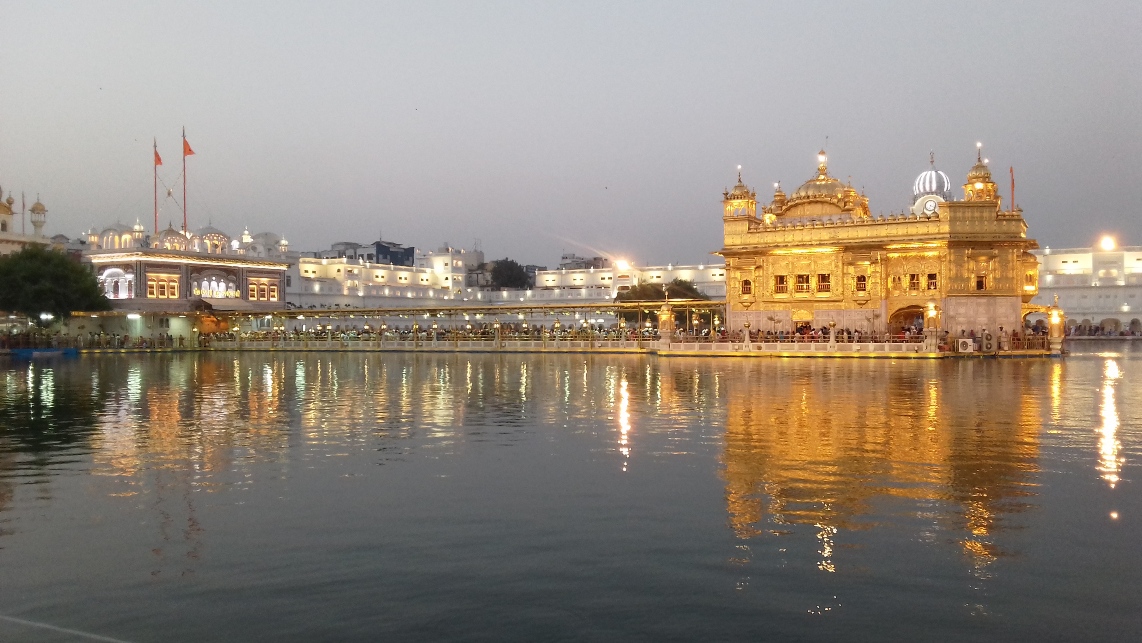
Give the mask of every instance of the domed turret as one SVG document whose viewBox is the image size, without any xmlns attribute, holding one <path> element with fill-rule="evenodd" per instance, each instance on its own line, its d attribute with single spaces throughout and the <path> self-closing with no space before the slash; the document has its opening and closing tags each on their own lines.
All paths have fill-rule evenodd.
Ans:
<svg viewBox="0 0 1142 643">
<path fill-rule="evenodd" d="M 30 214 L 30 222 L 32 223 L 34 236 L 38 237 L 43 236 L 42 230 L 46 222 L 46 218 L 47 208 L 39 201 L 39 194 L 37 198 L 29 210 Z"/>
<path fill-rule="evenodd" d="M 741 176 L 741 166 L 738 165 L 738 181 L 732 190 L 723 191 L 724 217 L 736 217 L 741 216 L 756 217 L 756 192 L 745 185 Z"/>
<path fill-rule="evenodd" d="M 951 182 L 947 174 L 935 168 L 934 161 L 934 153 L 930 157 L 930 169 L 923 172 L 915 179 L 913 187 L 914 203 L 924 196 L 933 195 L 944 201 L 951 201 Z"/>
<path fill-rule="evenodd" d="M 966 201 L 978 201 L 982 200 L 995 201 L 999 200 L 995 183 L 993 182 L 988 165 L 988 159 L 982 157 L 982 143 L 977 143 L 977 163 L 972 167 L 967 176 L 967 180 L 963 187 Z"/>
<path fill-rule="evenodd" d="M 169 250 L 186 251 L 188 246 L 188 240 L 185 234 L 173 228 L 173 222 L 167 226 L 168 228 L 159 233 L 159 234 L 152 247 Z"/>
</svg>

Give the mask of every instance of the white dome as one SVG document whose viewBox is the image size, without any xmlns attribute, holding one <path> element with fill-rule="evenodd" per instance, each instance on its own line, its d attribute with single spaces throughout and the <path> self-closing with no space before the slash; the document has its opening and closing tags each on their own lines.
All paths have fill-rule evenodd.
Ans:
<svg viewBox="0 0 1142 643">
<path fill-rule="evenodd" d="M 914 200 L 927 195 L 936 195 L 945 200 L 950 200 L 952 184 L 947 174 L 934 168 L 920 174 L 914 181 L 913 190 Z"/>
</svg>

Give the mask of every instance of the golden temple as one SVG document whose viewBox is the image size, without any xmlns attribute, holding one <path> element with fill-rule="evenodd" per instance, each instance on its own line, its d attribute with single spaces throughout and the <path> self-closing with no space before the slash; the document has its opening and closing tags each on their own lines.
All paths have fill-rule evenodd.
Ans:
<svg viewBox="0 0 1142 643">
<path fill-rule="evenodd" d="M 1039 247 L 1027 234 L 1027 225 L 1018 206 L 1004 210 L 986 160 L 979 154 L 963 185 L 963 199 L 952 198 L 950 178 L 933 166 L 915 179 L 912 208 L 899 214 L 871 215 L 866 196 L 829 174 L 826 153 L 819 152 L 817 173 L 787 197 L 776 183 L 772 202 L 758 210 L 756 191 L 746 186 L 738 175 L 738 184 L 723 193 L 724 247 L 716 253 L 725 257 L 727 270 L 727 326 L 732 329 L 751 327 L 756 331 L 791 331 L 803 323 L 818 327 L 829 325 L 867 332 L 894 332 L 905 326 L 932 327 L 958 335 L 962 332 L 1020 328 L 1026 315 L 1040 308 L 1029 304 L 1038 291 L 1038 259 L 1028 251 Z"/>
</svg>

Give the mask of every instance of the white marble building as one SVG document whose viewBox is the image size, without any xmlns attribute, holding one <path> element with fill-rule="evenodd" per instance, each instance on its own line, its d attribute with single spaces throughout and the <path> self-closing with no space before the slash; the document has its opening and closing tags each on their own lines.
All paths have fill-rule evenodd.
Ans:
<svg viewBox="0 0 1142 643">
<path fill-rule="evenodd" d="M 1034 252 L 1040 260 L 1039 294 L 1032 303 L 1050 305 L 1056 296 L 1067 317 L 1067 325 L 1081 334 L 1098 333 L 1142 332 L 1142 246 L 1119 246 L 1112 237 L 1104 237 L 1094 247 L 1058 249 L 1047 247 Z"/>
</svg>

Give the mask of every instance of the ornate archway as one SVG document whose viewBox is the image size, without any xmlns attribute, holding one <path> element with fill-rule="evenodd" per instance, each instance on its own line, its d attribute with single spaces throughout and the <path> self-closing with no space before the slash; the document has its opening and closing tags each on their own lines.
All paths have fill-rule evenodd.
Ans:
<svg viewBox="0 0 1142 643">
<path fill-rule="evenodd" d="M 891 314 L 888 320 L 888 332 L 893 334 L 901 332 L 904 328 L 910 326 L 918 330 L 923 329 L 924 319 L 924 310 L 922 306 L 916 305 L 902 307 Z"/>
</svg>

